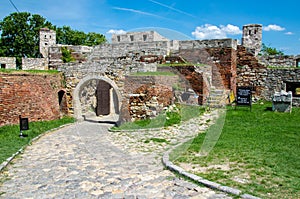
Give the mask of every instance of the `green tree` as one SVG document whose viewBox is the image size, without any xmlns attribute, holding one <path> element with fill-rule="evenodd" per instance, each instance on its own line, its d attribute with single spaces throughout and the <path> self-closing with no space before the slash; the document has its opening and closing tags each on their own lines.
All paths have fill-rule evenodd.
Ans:
<svg viewBox="0 0 300 199">
<path fill-rule="evenodd" d="M 35 14 L 31 15 L 30 13 L 26 12 L 21 12 L 19 13 L 13 13 L 3 19 L 0 23 L 0 29 L 1 33 L 0 44 L 1 42 L 0 50 L 1 56 L 13 57 L 17 57 L 17 66 L 21 66 L 21 57 L 40 57 L 39 48 L 39 32 L 40 28 L 46 27 L 50 28 L 54 28 L 53 25 L 44 18 L 39 15 Z"/>
<path fill-rule="evenodd" d="M 267 46 L 263 43 L 262 46 L 261 53 L 264 55 L 278 55 L 282 56 L 284 55 L 283 51 L 278 50 L 278 49 Z"/>
<path fill-rule="evenodd" d="M 60 27 L 56 28 L 57 39 L 57 43 L 61 44 L 76 45 L 84 45 L 91 46 L 98 45 L 107 41 L 104 35 L 97 33 L 91 32 L 86 34 L 83 31 L 73 30 L 68 26 L 63 26 L 61 29 Z"/>
</svg>

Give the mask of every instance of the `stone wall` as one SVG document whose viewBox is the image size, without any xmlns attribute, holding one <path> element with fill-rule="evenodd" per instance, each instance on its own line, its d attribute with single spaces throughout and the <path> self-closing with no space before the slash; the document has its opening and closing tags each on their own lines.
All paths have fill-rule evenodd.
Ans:
<svg viewBox="0 0 300 199">
<path fill-rule="evenodd" d="M 123 34 L 113 34 L 112 37 L 112 43 L 122 43 L 139 42 L 145 42 L 162 41 L 166 41 L 170 40 L 166 38 L 154 31 L 147 31 L 143 32 L 130 32 Z"/>
<path fill-rule="evenodd" d="M 262 44 L 262 25 L 258 24 L 250 24 L 248 25 L 244 25 L 243 28 L 242 45 L 247 48 L 247 50 L 253 54 L 255 56 L 257 56 L 261 50 Z"/>
<path fill-rule="evenodd" d="M 22 58 L 22 70 L 48 70 L 48 59 L 46 58 Z"/>
<path fill-rule="evenodd" d="M 0 57 L 0 68 L 11 69 L 16 69 L 16 58 L 14 57 Z"/>
<path fill-rule="evenodd" d="M 267 69 L 266 88 L 267 86 L 267 88 L 263 96 L 267 99 L 270 101 L 275 92 L 280 92 L 281 90 L 285 90 L 287 82 L 288 83 L 300 83 L 300 69 L 290 69 L 286 68 L 288 69 Z M 285 91 L 289 91 L 288 89 Z"/>
<path fill-rule="evenodd" d="M 269 67 L 276 68 L 296 67 L 297 67 L 297 58 L 299 57 L 294 56 L 290 56 L 286 55 L 282 56 L 278 56 L 272 55 L 274 56 L 259 56 L 259 61 L 265 65 Z"/>
<path fill-rule="evenodd" d="M 143 85 L 142 85 L 131 94 L 128 96 L 130 96 L 129 101 L 129 110 L 128 110 L 132 121 L 136 120 L 152 118 L 156 117 L 162 110 L 170 105 L 174 102 L 174 95 L 172 90 L 173 89 L 169 87 L 164 85 L 158 84 L 152 85 L 154 84 L 145 84 Z"/>
<path fill-rule="evenodd" d="M 280 69 L 276 68 L 270 68 L 260 63 L 256 57 L 251 53 L 247 52 L 246 48 L 239 45 L 237 55 L 237 86 L 249 86 L 253 88 L 254 98 L 261 99 L 271 100 L 275 92 L 279 92 L 282 90 L 290 91 L 287 88 L 286 84 L 291 83 L 300 83 L 300 68 L 288 68 L 290 67 Z M 299 104 L 299 101 L 296 97 L 293 101 L 293 105 Z"/>
<path fill-rule="evenodd" d="M 61 45 L 57 45 L 49 47 L 49 57 L 48 55 L 49 63 L 49 69 L 56 69 L 60 66 L 64 64 L 62 60 L 62 55 L 61 48 L 63 47 L 67 47 L 71 52 L 72 57 L 74 57 L 75 61 L 73 62 L 80 63 L 87 62 L 89 58 L 88 59 L 88 55 L 92 52 L 92 47 L 86 46 L 79 46 Z"/>
<path fill-rule="evenodd" d="M 122 121 L 130 121 L 132 118 L 136 119 L 142 117 L 133 114 L 132 111 L 133 109 L 138 110 L 134 94 L 139 94 L 138 92 L 148 88 L 153 91 L 164 90 L 169 93 L 173 91 L 173 86 L 177 84 L 179 77 L 177 76 L 126 76 L 124 84 L 124 91 L 123 95 L 124 97 L 122 101 Z M 148 100 L 143 101 L 140 105 L 143 109 L 148 110 L 148 116 L 155 116 L 152 114 L 159 114 L 163 107 L 158 107 L 154 110 L 152 105 L 156 101 L 161 101 L 160 97 L 153 99 L 151 95 Z M 131 106 L 131 102 L 135 102 L 132 105 L 134 107 L 132 110 Z M 142 94 L 146 94 L 143 91 Z M 144 87 L 145 89 L 140 89 Z M 152 101 L 153 103 L 148 103 Z M 166 102 L 162 104 L 167 104 Z M 154 88 L 157 86 L 157 89 Z M 154 87 L 151 89 L 149 88 Z M 140 96 L 135 96 L 138 97 Z"/>
<path fill-rule="evenodd" d="M 214 39 L 210 40 L 195 40 L 183 41 L 179 41 L 179 47 L 181 50 L 184 49 L 198 49 L 217 48 L 232 48 L 236 50 L 237 48 L 237 40 L 231 39 Z"/>
<path fill-rule="evenodd" d="M 62 116 L 60 110 L 64 108 L 60 106 L 59 101 L 58 92 L 64 89 L 62 84 L 63 80 L 61 74 L 52 75 L 48 74 L 34 74 L 23 72 L 15 72 L 13 73 L 0 73 L 0 126 L 11 124 L 18 124 L 19 120 L 19 114 L 23 117 L 28 117 L 30 122 L 34 121 L 49 120 L 58 119 Z"/>
<path fill-rule="evenodd" d="M 236 85 L 239 86 L 248 86 L 252 87 L 254 93 L 254 97 L 265 97 L 264 94 L 267 87 L 266 83 L 268 74 L 267 71 L 267 67 L 259 63 L 258 59 L 250 52 L 248 52 L 246 48 L 242 46 L 238 46 L 237 57 L 237 81 Z"/>
</svg>

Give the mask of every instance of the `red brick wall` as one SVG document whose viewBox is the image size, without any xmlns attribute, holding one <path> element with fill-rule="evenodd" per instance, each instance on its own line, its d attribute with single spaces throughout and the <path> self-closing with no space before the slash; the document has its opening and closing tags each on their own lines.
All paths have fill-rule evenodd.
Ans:
<svg viewBox="0 0 300 199">
<path fill-rule="evenodd" d="M 179 55 L 188 61 L 194 63 L 200 63 L 207 64 L 212 66 L 212 85 L 218 88 L 223 88 L 228 89 L 235 90 L 236 86 L 236 59 L 237 57 L 236 50 L 232 48 L 208 48 L 206 49 L 185 49 L 180 51 Z"/>
<path fill-rule="evenodd" d="M 30 121 L 51 120 L 60 118 L 60 107 L 58 97 L 58 91 L 63 90 L 62 79 L 62 75 L 58 74 L 32 74 L 25 72 L 17 72 L 15 73 L 0 73 L 0 126 L 11 124 L 18 124 L 19 120 L 19 114 L 23 117 L 28 117 Z"/>
</svg>

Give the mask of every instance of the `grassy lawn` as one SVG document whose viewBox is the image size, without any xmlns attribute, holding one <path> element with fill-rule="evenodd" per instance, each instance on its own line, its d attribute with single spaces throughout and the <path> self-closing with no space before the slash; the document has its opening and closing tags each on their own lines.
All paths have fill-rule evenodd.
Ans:
<svg viewBox="0 0 300 199">
<path fill-rule="evenodd" d="M 300 194 L 300 108 L 293 108 L 292 113 L 280 113 L 270 111 L 271 103 L 266 103 L 263 105 L 254 105 L 251 113 L 248 108 L 238 107 L 236 111 L 231 107 L 227 108 L 225 123 L 220 137 L 217 143 L 211 152 L 206 156 L 200 156 L 199 152 L 206 134 L 199 134 L 193 141 L 187 150 L 178 157 L 173 156 L 173 160 L 178 165 L 191 165 L 190 171 L 200 176 L 227 186 L 231 186 L 253 195 L 265 198 L 299 198 Z"/>
<path fill-rule="evenodd" d="M 177 75 L 171 72 L 163 72 L 157 71 L 155 72 L 139 72 L 130 74 L 130 76 L 175 76 Z"/>
<path fill-rule="evenodd" d="M 22 73 L 37 74 L 59 74 L 60 72 L 56 70 L 25 70 L 9 69 L 0 69 L 0 72 L 7 73 Z"/>
<path fill-rule="evenodd" d="M 179 110 L 179 112 L 163 113 L 157 116 L 156 118 L 152 119 L 140 120 L 133 122 L 129 122 L 125 123 L 118 127 L 112 127 L 112 130 L 126 130 L 145 129 L 160 128 L 170 126 L 177 124 L 178 124 L 182 121 L 186 121 L 194 117 L 195 117 L 199 116 L 205 112 L 205 108 L 204 107 L 188 105 L 180 105 Z"/>
<path fill-rule="evenodd" d="M 23 134 L 29 135 L 27 136 L 29 137 L 21 138 L 19 136 L 20 132 L 19 129 L 19 125 L 12 125 L 0 127 L 0 144 L 1 142 L 0 149 L 0 164 L 17 152 L 20 149 L 24 146 L 28 145 L 28 144 L 32 139 L 45 132 L 54 128 L 61 126 L 61 125 L 74 122 L 74 119 L 69 117 L 65 117 L 65 118 L 58 120 L 49 121 L 37 122 L 30 122 L 29 125 L 29 130 L 23 132 Z"/>
</svg>

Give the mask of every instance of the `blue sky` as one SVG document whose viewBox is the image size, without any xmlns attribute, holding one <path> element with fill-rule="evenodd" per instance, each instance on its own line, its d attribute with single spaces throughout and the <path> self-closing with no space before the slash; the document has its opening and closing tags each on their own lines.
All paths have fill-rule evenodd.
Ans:
<svg viewBox="0 0 300 199">
<path fill-rule="evenodd" d="M 34 0 L 11 0 L 20 12 L 24 11 L 36 14 L 40 14 L 53 24 L 59 26 L 67 25 L 74 29 L 89 32 L 94 32 L 103 33 L 109 40 L 113 32 L 124 32 L 142 30 L 150 27 L 155 28 L 172 39 L 197 39 L 232 38 L 241 40 L 241 31 L 244 24 L 263 24 L 263 43 L 269 46 L 282 50 L 284 53 L 296 55 L 300 54 L 300 12 L 299 8 L 300 4 L 299 0 L 287 0 L 283 1 L 269 0 L 236 1 L 224 0 L 191 0 L 187 1 L 173 0 L 68 0 L 44 0 L 40 1 Z M 11 13 L 16 11 L 9 0 L 1 0 L 0 15 L 1 20 Z"/>
</svg>

